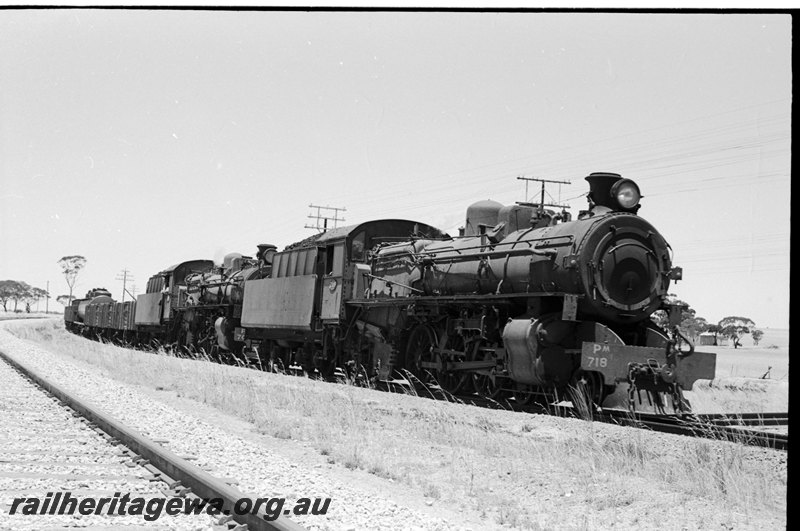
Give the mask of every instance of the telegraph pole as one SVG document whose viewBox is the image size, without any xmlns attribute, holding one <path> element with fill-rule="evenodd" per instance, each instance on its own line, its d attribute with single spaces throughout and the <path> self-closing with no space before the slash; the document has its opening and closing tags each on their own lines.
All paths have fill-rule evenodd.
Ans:
<svg viewBox="0 0 800 531">
<path fill-rule="evenodd" d="M 346 208 L 340 207 L 319 206 L 310 203 L 309 208 L 317 208 L 317 215 L 309 214 L 307 218 L 315 219 L 317 220 L 315 225 L 309 225 L 307 224 L 303 227 L 307 228 L 316 229 L 322 233 L 326 232 L 328 228 L 328 219 L 332 220 L 334 223 L 334 228 L 336 228 L 339 221 L 345 221 L 345 218 L 338 218 L 338 213 L 340 212 L 346 211 Z M 323 215 L 321 210 L 332 210 L 334 215 Z M 324 223 L 320 226 L 321 221 Z"/>
<path fill-rule="evenodd" d="M 125 294 L 127 290 L 126 288 L 128 280 L 134 280 L 133 276 L 131 275 L 129 270 L 123 269 L 116 278 L 116 280 L 123 280 L 123 288 L 122 301 L 120 302 L 125 302 Z"/>
<path fill-rule="evenodd" d="M 46 283 L 46 313 L 49 313 L 49 297 L 50 299 L 49 290 L 49 279 Z"/>
<path fill-rule="evenodd" d="M 560 208 L 569 208 L 565 205 L 553 204 L 545 204 L 545 187 L 546 183 L 561 184 L 571 184 L 571 181 L 564 181 L 550 180 L 518 176 L 517 179 L 526 181 L 526 190 L 525 195 L 526 203 L 528 200 L 528 182 L 532 181 L 541 182 L 541 197 L 538 210 L 543 211 L 545 206 Z"/>
</svg>

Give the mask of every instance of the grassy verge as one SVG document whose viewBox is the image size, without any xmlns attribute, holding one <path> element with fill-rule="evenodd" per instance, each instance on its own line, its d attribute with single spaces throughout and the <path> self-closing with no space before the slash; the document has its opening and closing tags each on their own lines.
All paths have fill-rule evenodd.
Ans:
<svg viewBox="0 0 800 531">
<path fill-rule="evenodd" d="M 789 394 L 789 382 L 769 379 L 737 378 L 730 378 L 718 378 L 710 381 L 700 380 L 695 385 L 693 391 L 686 393 L 691 402 L 693 410 L 698 413 L 716 413 L 720 412 L 747 413 L 788 412 Z"/>
<path fill-rule="evenodd" d="M 5 312 L 0 309 L 0 321 L 11 320 L 37 319 L 46 318 L 53 318 L 58 316 L 51 313 L 50 314 L 43 312 L 33 312 L 29 313 L 19 312 Z"/>
<path fill-rule="evenodd" d="M 278 438 L 307 441 L 330 461 L 409 485 L 436 501 L 485 513 L 494 523 L 523 528 L 606 528 L 612 525 L 646 527 L 699 527 L 780 521 L 785 518 L 786 460 L 778 456 L 778 465 L 765 464 L 763 451 L 738 445 L 677 437 L 658 436 L 641 431 L 573 420 L 488 410 L 405 395 L 391 395 L 365 389 L 125 349 L 88 341 L 65 332 L 59 322 L 50 321 L 5 326 L 18 336 L 39 343 L 47 349 L 103 368 L 111 378 L 156 389 L 165 389 L 208 404 L 250 422 L 261 432 Z"/>
</svg>

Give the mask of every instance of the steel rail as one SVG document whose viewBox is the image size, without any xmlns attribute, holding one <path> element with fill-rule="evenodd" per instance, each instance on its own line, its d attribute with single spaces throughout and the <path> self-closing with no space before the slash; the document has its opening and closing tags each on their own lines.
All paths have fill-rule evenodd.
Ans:
<svg viewBox="0 0 800 531">
<path fill-rule="evenodd" d="M 765 413 L 736 413 L 714 414 L 704 414 L 690 415 L 690 419 L 700 422 L 711 423 L 725 425 L 750 426 L 783 426 L 788 425 L 788 412 L 767 412 Z"/>
<path fill-rule="evenodd" d="M 788 412 L 776 412 L 754 413 L 750 412 L 728 413 L 695 414 L 691 413 L 668 415 L 660 415 L 642 412 L 635 414 L 645 419 L 667 419 L 704 426 L 713 425 L 720 427 L 728 426 L 735 428 L 742 428 L 750 426 L 788 426 Z"/>
<path fill-rule="evenodd" d="M 721 413 L 710 413 L 698 414 L 692 413 L 659 415 L 655 413 L 643 412 L 635 412 L 635 414 L 644 418 L 664 418 L 677 419 L 692 422 L 737 425 L 741 426 L 750 425 L 777 425 L 786 424 L 788 419 L 788 412 L 765 412 L 761 413 L 745 412 Z"/>
<path fill-rule="evenodd" d="M 788 413 L 749 413 L 694 415 L 660 415 L 652 413 L 632 413 L 621 410 L 606 409 L 600 412 L 592 412 L 590 420 L 647 429 L 658 432 L 732 442 L 781 450 L 788 450 L 788 434 L 751 430 L 747 426 L 785 425 L 784 419 L 788 417 Z M 545 405 L 537 403 L 521 405 L 505 400 L 494 400 L 477 395 L 454 395 L 458 400 L 470 405 L 492 409 L 501 409 L 566 417 L 583 418 L 573 407 L 559 405 Z M 429 393 L 433 399 L 446 393 Z M 419 396 L 425 395 L 418 391 Z M 743 418 L 741 422 L 736 421 Z M 763 422 L 758 421 L 763 418 Z"/>
<path fill-rule="evenodd" d="M 305 528 L 283 516 L 268 521 L 266 513 L 261 506 L 259 513 L 236 514 L 234 506 L 238 500 L 249 497 L 242 492 L 187 461 L 148 438 L 123 424 L 98 408 L 77 398 L 24 365 L 1 350 L 0 357 L 45 390 L 112 437 L 170 477 L 180 481 L 181 485 L 190 489 L 191 493 L 201 498 L 210 499 L 217 498 L 223 500 L 223 516 L 229 515 L 237 522 L 245 525 L 252 531 L 303 531 Z"/>
<path fill-rule="evenodd" d="M 726 441 L 749 445 L 766 447 L 778 450 L 788 450 L 788 434 L 752 430 L 739 426 L 721 424 L 699 420 L 690 416 L 683 417 L 675 415 L 663 416 L 663 415 L 635 413 L 613 410 L 604 410 L 595 419 L 627 425 L 644 427 L 660 432 L 706 438 L 714 440 Z"/>
</svg>

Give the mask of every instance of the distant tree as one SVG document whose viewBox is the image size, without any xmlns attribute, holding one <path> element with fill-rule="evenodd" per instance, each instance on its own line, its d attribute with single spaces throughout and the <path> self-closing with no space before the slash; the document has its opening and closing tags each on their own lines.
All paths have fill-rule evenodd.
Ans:
<svg viewBox="0 0 800 531">
<path fill-rule="evenodd" d="M 721 330 L 719 326 L 713 323 L 708 325 L 707 332 L 715 334 L 714 335 L 714 345 L 718 345 L 718 336 Z"/>
<path fill-rule="evenodd" d="M 705 319 L 696 315 L 696 311 L 690 307 L 687 303 L 678 299 L 671 293 L 666 301 L 670 304 L 685 306 L 681 311 L 681 320 L 679 326 L 680 330 L 694 341 L 696 341 L 699 335 L 707 330 L 709 325 Z M 655 324 L 662 328 L 668 329 L 669 325 L 667 313 L 663 310 L 658 310 L 651 318 Z"/>
<path fill-rule="evenodd" d="M 56 301 L 64 306 L 68 306 L 70 303 L 70 296 L 68 295 L 60 295 L 56 297 Z"/>
<path fill-rule="evenodd" d="M 685 334 L 692 338 L 692 340 L 696 342 L 701 334 L 708 330 L 709 325 L 705 318 L 701 317 L 693 316 L 691 318 L 683 319 L 680 325 L 680 327 Z"/>
<path fill-rule="evenodd" d="M 663 310 L 658 310 L 651 315 L 651 321 L 657 326 L 661 328 L 668 328 L 668 318 L 666 312 Z"/>
<path fill-rule="evenodd" d="M 726 337 L 730 338 L 733 342 L 735 348 L 741 347 L 740 339 L 742 335 L 749 333 L 751 329 L 755 328 L 755 323 L 750 318 L 735 316 L 728 316 L 719 321 L 718 326 L 720 329 L 719 333 Z"/>
<path fill-rule="evenodd" d="M 72 298 L 73 288 L 78 275 L 86 264 L 86 258 L 80 255 L 64 256 L 57 262 L 61 267 L 69 288 L 69 301 L 71 302 Z"/>
<path fill-rule="evenodd" d="M 0 283 L 0 302 L 3 306 L 4 311 L 8 311 L 7 308 L 7 303 L 12 300 L 15 293 L 18 288 L 18 282 L 13 280 L 2 280 Z"/>
<path fill-rule="evenodd" d="M 666 311 L 662 310 L 658 310 L 651 315 L 651 320 L 658 326 L 665 329 L 669 327 L 668 316 Z M 677 299 L 676 294 L 668 294 L 666 301 L 667 304 L 687 304 Z"/>
<path fill-rule="evenodd" d="M 759 342 L 762 338 L 764 334 L 763 330 L 757 329 L 752 329 L 750 333 L 754 343 L 757 346 Z"/>
<path fill-rule="evenodd" d="M 33 288 L 25 282 L 17 281 L 12 281 L 11 288 L 9 291 L 9 298 L 14 301 L 14 311 L 16 312 L 18 308 L 18 303 L 26 301 L 30 297 Z"/>
<path fill-rule="evenodd" d="M 46 290 L 36 287 L 32 287 L 27 295 L 25 299 L 26 305 L 26 311 L 29 311 L 30 305 L 38 303 L 38 301 L 44 298 L 49 298 L 49 294 Z"/>
</svg>

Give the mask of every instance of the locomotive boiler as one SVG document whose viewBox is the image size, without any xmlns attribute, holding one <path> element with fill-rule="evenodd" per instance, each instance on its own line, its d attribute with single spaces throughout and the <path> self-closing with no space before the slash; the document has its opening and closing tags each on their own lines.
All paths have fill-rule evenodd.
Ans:
<svg viewBox="0 0 800 531">
<path fill-rule="evenodd" d="M 626 207 L 611 198 L 609 187 L 615 187 L 632 198 L 639 196 L 638 187 L 631 181 L 612 174 L 593 174 L 587 178 L 592 185 L 592 206 L 577 221 L 558 223 L 555 215 L 528 207 L 531 225 L 516 230 L 501 208 L 496 226 L 480 234 L 449 241 L 431 243 L 414 254 L 418 264 L 401 280 L 421 294 L 432 296 L 474 294 L 489 295 L 507 295 L 524 294 L 548 302 L 561 302 L 563 296 L 569 296 L 581 316 L 621 323 L 636 323 L 646 319 L 659 308 L 667 294 L 670 279 L 680 279 L 681 269 L 672 267 L 667 242 L 651 224 L 635 214 L 639 200 L 629 199 Z M 382 275 L 386 257 L 407 252 L 403 247 L 385 249 L 379 256 L 376 276 Z"/>
<path fill-rule="evenodd" d="M 371 322 L 384 329 L 399 326 L 409 330 L 403 343 L 405 367 L 418 374 L 427 375 L 455 393 L 474 383 L 479 390 L 495 396 L 501 388 L 511 389 L 519 400 L 528 400 L 543 389 L 565 389 L 579 386 L 598 404 L 622 382 L 654 394 L 669 394 L 680 409 L 682 389 L 690 389 L 696 379 L 713 377 L 714 355 L 680 350 L 676 345 L 682 339 L 656 327 L 649 317 L 658 309 L 672 310 L 665 304 L 671 280 L 681 279 L 682 269 L 672 266 L 669 246 L 661 234 L 646 220 L 638 216 L 641 194 L 635 182 L 612 173 L 594 173 L 586 178 L 590 185 L 589 208 L 572 221 L 567 212 L 557 213 L 529 203 L 506 208 L 492 202 L 477 203 L 468 213 L 463 237 L 445 241 L 399 243 L 379 249 L 375 255 L 370 293 L 372 312 L 381 307 L 401 309 L 404 316 L 392 324 L 386 313 Z"/>
<path fill-rule="evenodd" d="M 224 257 L 221 266 L 188 274 L 185 279 L 185 289 L 176 308 L 180 316 L 180 327 L 178 335 L 178 344 L 190 349 L 203 350 L 208 353 L 220 351 L 248 355 L 237 343 L 235 335 L 240 323 L 241 310 L 244 299 L 244 286 L 246 281 L 264 278 L 270 275 L 272 260 L 277 248 L 270 244 L 259 244 L 256 259 L 237 253 L 230 253 Z"/>
</svg>

